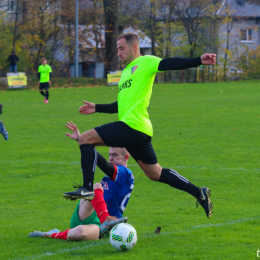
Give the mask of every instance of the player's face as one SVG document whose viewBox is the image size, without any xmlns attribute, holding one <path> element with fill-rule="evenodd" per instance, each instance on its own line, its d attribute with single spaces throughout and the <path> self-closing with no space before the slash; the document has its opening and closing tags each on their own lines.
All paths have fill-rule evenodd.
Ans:
<svg viewBox="0 0 260 260">
<path fill-rule="evenodd" d="M 47 64 L 47 60 L 42 60 L 42 65 L 46 65 Z"/>
<path fill-rule="evenodd" d="M 121 150 L 123 148 L 117 148 L 111 147 L 109 151 L 109 163 L 117 165 L 125 165 L 125 162 L 126 160 Z"/>
<path fill-rule="evenodd" d="M 117 50 L 118 50 L 117 54 L 119 57 L 122 63 L 125 65 L 129 64 L 133 59 L 134 55 L 133 46 L 128 45 L 128 44 L 124 38 L 121 38 L 121 39 L 117 41 Z"/>
</svg>

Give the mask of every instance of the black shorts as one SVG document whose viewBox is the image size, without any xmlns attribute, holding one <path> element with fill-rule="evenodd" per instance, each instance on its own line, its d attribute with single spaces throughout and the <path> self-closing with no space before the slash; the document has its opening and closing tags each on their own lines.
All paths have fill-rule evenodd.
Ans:
<svg viewBox="0 0 260 260">
<path fill-rule="evenodd" d="M 47 82 L 43 82 L 45 83 L 40 83 L 39 90 L 44 90 L 42 89 L 48 90 L 49 88 L 49 83 Z"/>
<path fill-rule="evenodd" d="M 133 129 L 123 122 L 121 120 L 116 122 L 110 123 L 96 127 L 95 129 L 100 137 L 107 146 L 112 147 L 125 147 L 133 158 L 136 160 L 134 161 L 141 160 L 143 163 L 152 165 L 157 163 L 156 155 L 151 142 L 151 137 L 139 131 Z"/>
</svg>

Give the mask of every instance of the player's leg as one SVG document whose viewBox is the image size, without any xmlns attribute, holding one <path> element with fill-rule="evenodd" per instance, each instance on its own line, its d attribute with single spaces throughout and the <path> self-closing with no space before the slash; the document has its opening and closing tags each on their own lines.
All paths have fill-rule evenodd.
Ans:
<svg viewBox="0 0 260 260">
<path fill-rule="evenodd" d="M 131 128 L 123 122 L 117 121 L 119 122 L 115 122 L 99 126 L 80 135 L 79 139 L 79 143 L 81 152 L 81 164 L 83 175 L 83 187 L 78 187 L 77 191 L 71 192 L 67 192 L 63 194 L 64 197 L 73 200 L 78 198 L 93 199 L 93 183 L 96 164 L 97 158 L 97 153 L 94 146 L 126 147 L 132 145 L 134 146 L 145 141 L 148 136 L 142 133 Z"/>
<path fill-rule="evenodd" d="M 81 225 L 69 230 L 67 234 L 67 239 L 70 240 L 74 241 L 81 240 L 98 240 L 99 238 L 100 233 L 100 229 L 98 225 L 92 224 L 90 225 Z M 54 236 L 53 234 L 52 237 Z"/>
<path fill-rule="evenodd" d="M 137 161 L 137 162 L 144 172 L 148 178 L 154 181 L 157 181 L 162 182 L 168 184 L 173 187 L 187 192 L 189 193 L 197 199 L 198 199 L 200 194 L 199 189 L 200 188 L 196 186 L 190 182 L 184 177 L 179 174 L 175 171 L 170 169 L 162 168 L 158 163 L 152 165 L 144 163 L 140 160 Z"/>
<path fill-rule="evenodd" d="M 1 120 L 0 122 L 0 132 L 3 136 L 6 141 L 8 140 L 8 134 L 7 130 L 6 130 L 3 122 Z"/>
<path fill-rule="evenodd" d="M 45 103 L 48 103 L 49 97 L 49 90 L 46 89 L 46 96 Z"/>
<path fill-rule="evenodd" d="M 49 84 L 47 81 L 45 84 L 45 88 L 46 94 L 44 95 L 46 95 L 45 99 L 45 103 L 48 103 L 49 97 Z"/>
<path fill-rule="evenodd" d="M 91 225 L 80 225 L 72 229 L 64 230 L 66 231 L 60 231 L 56 229 L 48 231 L 49 232 L 35 231 L 30 233 L 28 237 L 46 237 L 58 239 L 75 241 L 86 240 L 95 240 L 99 239 L 100 234 L 100 230 L 99 226 L 94 224 L 89 224 Z"/>
<path fill-rule="evenodd" d="M 93 191 L 93 184 L 94 176 L 97 160 L 98 155 L 96 151 L 95 146 L 107 146 L 120 147 L 124 147 L 124 143 L 121 138 L 124 134 L 124 128 L 122 128 L 122 122 L 112 122 L 114 123 L 105 124 L 88 131 L 81 134 L 78 141 L 80 146 L 81 154 L 81 164 L 83 175 L 83 188 L 89 191 Z M 77 193 L 81 192 L 80 189 Z"/>
<path fill-rule="evenodd" d="M 104 192 L 101 184 L 97 182 L 94 186 L 95 197 L 94 198 L 91 202 L 91 203 L 97 214 L 99 218 L 101 224 L 100 229 L 100 236 L 102 237 L 107 233 L 117 224 L 121 223 L 125 223 L 129 220 L 128 219 L 127 217 L 117 218 L 114 216 L 110 216 L 107 207 L 107 205 L 104 198 Z"/>
<path fill-rule="evenodd" d="M 46 97 L 46 95 L 43 90 L 44 88 L 44 84 L 42 83 L 40 83 L 39 88 L 39 93 L 44 96 L 45 99 Z"/>
<path fill-rule="evenodd" d="M 102 185 L 100 183 L 96 183 L 95 185 L 94 183 L 94 190 L 95 194 L 94 198 L 91 202 L 91 203 L 97 214 L 101 224 L 104 222 L 109 215 L 106 202 L 105 203 L 104 197 L 104 193 Z"/>
<path fill-rule="evenodd" d="M 90 202 L 88 201 L 81 200 L 77 205 L 75 210 L 71 218 L 70 225 L 71 229 L 66 230 L 61 232 L 57 229 L 51 230 L 48 232 L 35 231 L 30 233 L 28 237 L 49 237 L 57 239 L 70 240 L 94 240 L 99 238 L 100 232 L 100 222 L 95 211 L 94 210 Z"/>
<path fill-rule="evenodd" d="M 68 239 L 73 240 L 88 240 L 97 239 L 99 238 L 100 230 L 100 222 L 98 218 L 97 214 L 94 210 L 90 201 L 86 201 L 82 199 L 78 204 L 71 218 L 70 224 L 71 230 L 68 230 L 67 235 L 68 235 Z"/>
<path fill-rule="evenodd" d="M 1 103 L 0 105 L 0 114 L 2 114 L 2 109 L 3 105 Z"/>
<path fill-rule="evenodd" d="M 79 203 L 78 214 L 79 220 L 82 221 L 90 217 L 94 211 L 94 209 L 90 201 L 82 199 L 81 199 Z"/>
<path fill-rule="evenodd" d="M 67 192 L 62 195 L 68 199 L 74 200 L 78 198 L 83 198 L 91 201 L 94 197 L 93 186 L 94 176 L 97 160 L 97 156 L 98 156 L 96 151 L 95 146 L 106 146 L 94 128 L 80 135 L 79 141 L 81 154 L 81 165 L 83 176 L 83 186 L 74 186 L 78 190 L 71 192 Z"/>
<path fill-rule="evenodd" d="M 212 204 L 210 200 L 210 192 L 208 188 L 200 188 L 196 186 L 184 177 L 180 175 L 177 171 L 170 169 L 163 168 L 158 164 L 157 160 L 156 155 L 152 146 L 151 138 L 145 142 L 135 147 L 126 147 L 130 154 L 135 159 L 146 175 L 149 178 L 154 181 L 158 181 L 169 185 L 177 189 L 182 190 L 187 192 L 193 196 L 197 199 L 204 209 L 208 217 L 211 217 L 212 213 Z"/>
<path fill-rule="evenodd" d="M 61 232 L 57 229 L 54 229 L 47 232 L 37 231 L 35 231 L 31 232 L 28 236 L 29 237 L 51 237 L 52 234 L 56 233 L 56 234 Z"/>
<path fill-rule="evenodd" d="M 114 122 L 108 124 L 102 125 L 86 132 L 80 135 L 79 140 L 80 149 L 81 153 L 81 164 L 83 175 L 83 187 L 78 187 L 77 191 L 71 192 L 67 192 L 62 195 L 66 198 L 74 200 L 78 198 L 93 199 L 94 192 L 93 191 L 93 183 L 95 170 L 97 159 L 97 153 L 94 146 L 125 147 L 130 144 L 135 144 L 136 135 L 136 131 L 132 129 L 122 122 Z"/>
<path fill-rule="evenodd" d="M 210 190 L 206 187 L 201 187 L 201 188 L 196 186 L 184 177 L 180 175 L 177 171 L 170 169 L 162 168 L 158 163 L 153 165 L 146 164 L 139 160 L 140 161 L 137 161 L 139 165 L 148 177 L 152 180 L 161 182 L 169 185 L 177 189 L 182 190 L 187 192 L 193 196 L 197 199 L 197 205 L 196 203 L 197 208 L 199 202 L 204 209 L 208 218 L 212 217 L 213 210 L 212 203 L 210 199 Z"/>
</svg>

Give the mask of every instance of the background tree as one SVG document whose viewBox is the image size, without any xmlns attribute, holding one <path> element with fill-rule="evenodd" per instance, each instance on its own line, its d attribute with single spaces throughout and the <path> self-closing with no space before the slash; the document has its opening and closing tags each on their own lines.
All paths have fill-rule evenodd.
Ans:
<svg viewBox="0 0 260 260">
<path fill-rule="evenodd" d="M 118 0 L 103 0 L 104 9 L 105 23 L 105 69 L 106 73 L 111 70 L 116 70 L 117 68 L 117 51 L 116 40 L 118 36 L 118 28 L 117 24 L 118 18 Z"/>
<path fill-rule="evenodd" d="M 59 30 L 57 26 L 57 18 L 58 12 L 52 11 L 52 3 L 48 1 L 42 0 L 31 0 L 29 5 L 24 24 L 22 25 L 24 41 L 28 44 L 25 45 L 30 52 L 30 61 L 33 65 L 34 70 L 37 71 L 38 67 L 40 63 L 40 59 L 44 56 L 48 58 L 47 59 L 51 57 L 51 49 L 48 44 L 53 37 Z"/>
<path fill-rule="evenodd" d="M 205 18 L 207 5 L 210 2 L 207 0 L 186 0 L 182 1 L 174 0 L 173 12 L 176 17 L 182 24 L 185 30 L 189 47 L 189 57 L 192 58 L 197 54 L 196 52 L 199 46 L 201 49 L 201 33 L 202 31 L 201 26 Z M 190 70 L 188 70 L 187 77 L 188 82 L 190 78 Z M 196 76 L 194 73 L 194 81 L 196 81 Z"/>
<path fill-rule="evenodd" d="M 88 39 L 87 38 L 93 39 L 94 41 L 94 47 L 93 45 L 93 41 L 89 41 L 88 46 L 93 46 L 90 51 L 88 51 L 87 50 L 88 54 L 92 54 L 93 50 L 95 54 L 95 60 L 98 61 L 103 61 L 104 57 L 104 40 L 102 36 L 102 35 L 104 31 L 104 16 L 103 1 L 101 0 L 89 0 L 85 2 L 85 7 L 82 11 L 82 13 L 80 23 L 84 25 L 86 25 L 86 33 L 84 37 L 85 37 L 85 43 Z M 82 51 L 86 51 L 86 48 L 82 48 Z M 85 36 L 88 35 L 88 37 Z"/>
<path fill-rule="evenodd" d="M 67 66 L 68 70 L 73 63 L 74 65 L 75 47 L 75 0 L 65 0 L 61 2 L 61 13 L 62 31 L 63 47 L 64 49 L 67 53 L 68 61 Z"/>
<path fill-rule="evenodd" d="M 210 2 L 209 2 L 207 6 L 206 13 L 206 19 L 204 19 L 202 24 L 201 25 L 202 35 L 201 40 L 202 44 L 205 49 L 203 51 L 205 52 L 216 53 L 218 58 L 219 47 L 220 49 L 221 40 L 219 37 L 219 30 L 222 23 L 222 19 L 220 15 L 219 16 L 219 11 L 222 4 L 222 0 L 214 0 Z M 211 75 L 213 75 L 212 79 L 215 81 L 218 81 L 218 64 L 214 65 L 216 66 L 208 66 L 204 67 L 204 71 L 206 68 L 207 74 L 207 80 L 210 81 L 211 79 Z"/>
</svg>

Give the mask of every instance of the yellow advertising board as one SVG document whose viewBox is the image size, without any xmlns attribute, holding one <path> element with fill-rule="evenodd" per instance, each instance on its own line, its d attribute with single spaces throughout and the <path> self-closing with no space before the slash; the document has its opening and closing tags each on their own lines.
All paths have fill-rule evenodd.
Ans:
<svg viewBox="0 0 260 260">
<path fill-rule="evenodd" d="M 15 75 L 10 75 L 11 74 L 13 73 L 8 73 L 9 75 L 7 75 L 7 81 L 9 88 L 19 88 L 26 87 L 27 85 L 27 76 L 25 76 L 25 73 L 15 73 Z"/>
<path fill-rule="evenodd" d="M 107 79 L 108 85 L 118 85 L 119 82 L 121 77 L 122 71 L 115 71 L 113 72 L 112 72 L 107 75 Z"/>
</svg>

